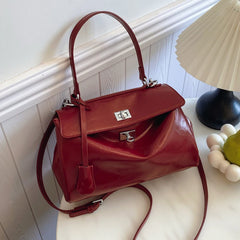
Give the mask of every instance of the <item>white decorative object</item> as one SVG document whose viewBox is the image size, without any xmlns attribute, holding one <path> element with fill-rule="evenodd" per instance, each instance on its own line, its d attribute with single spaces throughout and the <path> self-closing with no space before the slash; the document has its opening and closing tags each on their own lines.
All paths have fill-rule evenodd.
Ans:
<svg viewBox="0 0 240 240">
<path fill-rule="evenodd" d="M 221 128 L 221 132 L 224 133 L 229 137 L 231 135 L 235 134 L 237 132 L 235 128 L 235 127 L 230 124 L 224 124 Z"/>
<path fill-rule="evenodd" d="M 219 132 L 219 136 L 221 136 L 224 142 L 225 142 L 228 137 L 225 133 L 221 132 L 220 134 Z"/>
<path fill-rule="evenodd" d="M 220 145 L 214 145 L 210 147 L 211 152 L 212 151 L 217 150 L 221 151 L 221 149 Z"/>
<path fill-rule="evenodd" d="M 218 146 L 222 147 L 224 143 L 224 141 L 220 135 L 215 133 L 214 133 L 210 135 L 209 135 L 207 139 L 207 144 L 210 149 L 213 145 L 220 145 Z"/>
<path fill-rule="evenodd" d="M 230 162 L 224 159 L 224 160 L 221 161 L 218 168 L 222 173 L 225 173 L 227 168 L 229 167 L 230 163 Z"/>
<path fill-rule="evenodd" d="M 208 159 L 211 164 L 214 168 L 219 168 L 221 162 L 225 160 L 224 156 L 221 151 L 217 150 L 213 150 L 215 151 L 211 151 L 208 155 Z"/>
<path fill-rule="evenodd" d="M 234 91 L 240 91 L 239 77 L 240 73 L 239 61 L 240 57 L 240 30 L 239 32 L 240 24 L 240 0 L 221 0 L 205 14 L 184 31 L 180 35 L 176 45 L 178 59 L 182 67 L 189 73 L 196 78 L 210 85 L 223 89 Z"/>
<path fill-rule="evenodd" d="M 240 167 L 234 164 L 230 164 L 229 167 L 228 166 L 225 172 L 225 175 L 228 180 L 234 182 L 236 182 L 240 180 Z"/>
<path fill-rule="evenodd" d="M 220 129 L 223 124 L 228 123 L 235 125 L 240 121 L 240 100 L 233 93 L 233 91 L 240 91 L 239 77 L 240 73 L 240 40 L 240 0 L 220 0 L 218 3 L 182 32 L 179 36 L 176 46 L 176 53 L 178 61 L 185 71 L 197 79 L 212 86 L 218 88 L 213 91 L 206 92 L 199 98 L 196 107 L 196 114 L 199 120 L 205 125 L 214 129 Z"/>
<path fill-rule="evenodd" d="M 229 124 L 224 124 L 221 128 L 221 132 L 219 133 L 214 133 L 209 135 L 206 140 L 208 146 L 210 150 L 210 152 L 208 155 L 208 160 L 211 165 L 221 171 L 229 181 L 234 182 L 236 182 L 240 180 L 240 166 L 233 164 L 226 160 L 222 151 L 222 146 L 223 148 L 224 143 L 228 137 L 236 133 L 237 131 L 233 125 Z"/>
</svg>

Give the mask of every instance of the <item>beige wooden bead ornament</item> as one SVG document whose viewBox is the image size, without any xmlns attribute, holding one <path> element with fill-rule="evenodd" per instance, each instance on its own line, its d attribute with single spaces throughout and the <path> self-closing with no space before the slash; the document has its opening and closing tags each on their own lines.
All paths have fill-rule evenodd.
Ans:
<svg viewBox="0 0 240 240">
<path fill-rule="evenodd" d="M 232 182 L 236 182 L 240 180 L 240 166 L 231 163 L 226 159 L 225 158 L 222 148 L 224 144 L 228 137 L 236 133 L 237 131 L 235 127 L 230 124 L 224 124 L 221 128 L 220 132 L 218 133 L 213 133 L 208 136 L 206 140 L 208 147 L 210 151 L 208 155 L 208 160 L 210 164 L 224 174 L 227 179 Z"/>
</svg>

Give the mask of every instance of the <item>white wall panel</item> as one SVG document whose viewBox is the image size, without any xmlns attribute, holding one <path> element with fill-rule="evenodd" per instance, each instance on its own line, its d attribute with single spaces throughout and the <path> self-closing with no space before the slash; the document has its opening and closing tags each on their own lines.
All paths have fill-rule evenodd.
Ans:
<svg viewBox="0 0 240 240">
<path fill-rule="evenodd" d="M 173 36 L 171 35 L 164 38 L 152 45 L 151 44 L 150 51 L 150 59 L 149 74 L 149 78 L 152 78 L 153 80 L 157 80 L 160 83 L 166 83 L 168 80 L 169 67 L 171 50 L 172 46 Z"/>
<path fill-rule="evenodd" d="M 87 100 L 101 96 L 100 95 L 100 74 L 96 74 L 84 80 L 79 83 L 80 93 L 83 100 Z"/>
<path fill-rule="evenodd" d="M 101 96 L 104 95 L 111 93 L 117 92 L 125 89 L 126 85 L 125 80 L 126 75 L 125 72 L 125 61 L 122 61 L 118 63 L 101 72 L 100 73 L 100 92 Z"/>
<path fill-rule="evenodd" d="M 142 86 L 142 83 L 140 79 L 139 78 L 139 73 L 138 69 L 139 65 L 138 63 L 136 54 L 133 55 L 126 58 L 126 89 L 129 89 L 138 87 Z M 142 50 L 142 55 L 145 73 L 145 74 L 148 79 L 149 65 L 149 53 L 150 47 L 148 47 Z"/>
<path fill-rule="evenodd" d="M 70 87 L 71 80 L 69 68 L 68 52 L 48 62 L 42 60 L 43 64 L 36 67 L 15 77 L 10 81 L 0 82 L 0 121 L 2 122 L 28 108 L 37 104 L 62 91 L 67 87 Z M 163 38 L 168 36 L 179 29 L 188 24 L 194 19 L 212 6 L 217 0 L 176 0 L 176 2 L 162 9 L 158 9 L 139 18 L 135 21 L 127 21 L 133 29 L 142 48 L 149 47 Z M 134 53 L 134 49 L 130 39 L 126 31 L 121 27 L 85 44 L 78 47 L 75 52 L 76 67 L 78 75 L 79 82 L 106 69 L 110 66 L 118 62 L 123 60 Z M 97 30 L 103 31 L 103 28 L 92 28 L 90 27 L 100 23 L 96 19 L 91 23 L 84 29 L 95 34 Z M 17 46 L 18 51 L 24 51 L 28 49 L 27 53 L 22 54 L 20 64 L 25 64 L 22 56 L 26 57 L 31 53 L 29 43 L 27 48 L 21 48 Z M 48 44 L 46 51 L 47 53 L 54 52 L 57 44 L 53 41 L 54 44 Z M 8 54 L 6 58 L 2 55 L 3 62 L 1 64 L 3 71 L 8 57 L 12 54 Z M 114 21 L 107 16 L 106 26 Z M 11 60 L 11 73 L 13 73 L 13 60 L 18 59 L 16 57 Z M 62 35 L 57 34 L 56 39 L 62 39 Z M 72 26 L 67 26 L 66 29 L 71 30 Z M 105 16 L 102 16 L 101 20 L 105 21 Z M 68 44 L 68 39 L 65 39 L 64 43 Z M 82 36 L 86 36 L 85 31 L 83 31 Z M 27 39 L 31 41 L 32 35 Z M 41 21 L 41 27 L 45 25 Z M 40 34 L 36 30 L 34 34 Z M 68 32 L 66 36 L 70 36 L 70 32 Z M 143 12 L 147 13 L 145 7 Z M 4 27 L 8 26 L 4 22 Z M 46 27 L 51 27 L 49 23 Z M 34 47 L 37 47 L 37 43 L 35 43 Z M 14 11 L 15 7 L 10 9 Z M 40 35 L 45 37 L 49 35 Z M 12 50 L 12 45 L 11 48 L 5 48 Z"/>
<path fill-rule="evenodd" d="M 176 51 L 175 47 L 178 36 L 182 31 L 182 30 L 175 33 L 174 32 L 173 39 L 173 43 L 171 51 L 170 62 L 169 68 L 168 79 L 167 83 L 171 86 L 180 94 L 182 94 L 183 90 L 184 83 L 185 79 L 186 72 L 185 71 L 180 65 L 177 59 L 175 51 Z"/>
<path fill-rule="evenodd" d="M 68 89 L 64 90 L 66 91 L 61 92 L 50 98 L 38 104 L 38 108 L 40 116 L 41 126 L 42 124 L 43 131 L 45 131 L 56 110 L 61 108 L 63 100 L 66 98 L 70 99 L 69 98 L 70 94 L 70 90 Z"/>
<path fill-rule="evenodd" d="M 1 34 L 0 43 L 0 50 L 1 54 L 0 61 L 1 65 L 0 78 L 0 82 L 6 80 L 43 62 L 48 61 L 64 52 L 67 52 L 69 33 L 74 24 L 82 17 L 88 13 L 94 11 L 105 10 L 112 11 L 118 14 L 127 21 L 133 20 L 175 1 L 176 0 L 151 0 L 146 4 L 146 0 L 123 0 L 119 1 L 103 0 L 99 1 L 93 0 L 63 0 L 59 1 L 55 0 L 50 1 L 45 0 L 34 2 L 30 0 L 25 0 L 21 1 L 3 1 L 1 5 L 2 9 L 0 17 L 0 30 Z M 120 24 L 108 17 L 98 17 L 87 24 L 87 28 L 84 28 L 79 39 L 84 42 L 110 31 Z"/>
<path fill-rule="evenodd" d="M 0 228 L 0 239 L 7 239 L 5 233 L 7 234 L 9 240 L 29 239 L 34 240 L 41 240 L 39 230 L 36 224 L 36 220 L 33 215 L 31 207 L 29 205 L 28 199 L 26 195 L 26 189 L 24 189 L 23 185 L 14 161 L 12 154 L 5 137 L 1 127 L 0 129 L 0 194 L 1 198 L 0 211 L 0 220 L 2 228 Z M 14 133 L 13 137 L 16 135 Z"/>
<path fill-rule="evenodd" d="M 195 79 L 194 77 L 187 73 L 186 72 L 185 78 L 183 90 L 182 95 L 186 98 L 192 98 L 197 97 L 197 92 L 199 84 L 199 80 Z"/>
<path fill-rule="evenodd" d="M 213 89 L 214 88 L 209 85 L 201 81 L 200 80 L 198 86 L 197 90 L 197 94 L 196 97 L 199 97 L 206 92 L 213 90 Z"/>
<path fill-rule="evenodd" d="M 43 239 L 55 239 L 55 234 L 56 220 L 57 212 L 50 207 L 43 199 L 38 187 L 36 176 L 36 157 L 42 135 L 42 130 L 36 107 L 32 107 L 11 119 L 7 121 L 3 122 L 3 128 L 13 155 L 23 185 L 27 195 L 27 197 Z M 43 166 L 43 172 L 44 178 L 47 183 L 46 188 L 54 202 L 58 201 L 57 193 L 53 178 L 49 159 L 46 153 Z M 51 222 L 51 228 L 49 228 L 49 222 Z"/>
</svg>

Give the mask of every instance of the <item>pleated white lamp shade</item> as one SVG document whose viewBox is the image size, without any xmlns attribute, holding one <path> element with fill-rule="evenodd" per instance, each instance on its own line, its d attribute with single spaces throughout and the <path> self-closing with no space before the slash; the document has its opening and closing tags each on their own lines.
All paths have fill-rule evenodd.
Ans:
<svg viewBox="0 0 240 240">
<path fill-rule="evenodd" d="M 178 59 L 182 67 L 189 73 L 196 78 L 212 86 L 227 90 L 236 91 L 240 91 L 240 0 L 222 0 L 181 33 L 177 41 L 176 52 Z"/>
</svg>

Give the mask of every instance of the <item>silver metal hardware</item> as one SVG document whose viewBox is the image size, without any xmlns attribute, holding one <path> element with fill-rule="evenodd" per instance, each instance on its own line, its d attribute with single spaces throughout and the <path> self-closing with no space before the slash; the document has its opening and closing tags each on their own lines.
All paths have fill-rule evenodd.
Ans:
<svg viewBox="0 0 240 240">
<path fill-rule="evenodd" d="M 117 120 L 118 121 L 119 121 L 131 118 L 132 117 L 128 109 L 124 110 L 123 110 L 116 112 L 114 112 L 115 116 Z"/>
<path fill-rule="evenodd" d="M 75 105 L 71 103 L 69 99 L 64 99 L 62 105 L 62 107 L 71 106 L 75 106 Z"/>
<path fill-rule="evenodd" d="M 135 131 L 136 130 L 129 130 L 131 131 L 120 132 L 120 141 L 122 141 L 133 142 L 135 139 L 134 135 Z"/>
<path fill-rule="evenodd" d="M 154 87 L 154 86 L 158 84 L 157 80 L 153 80 L 150 78 L 151 79 L 144 78 L 144 80 L 142 81 L 144 85 L 148 88 Z"/>
<path fill-rule="evenodd" d="M 103 199 L 99 199 L 91 202 L 93 203 L 91 204 L 100 203 L 101 206 L 103 202 Z"/>
</svg>

